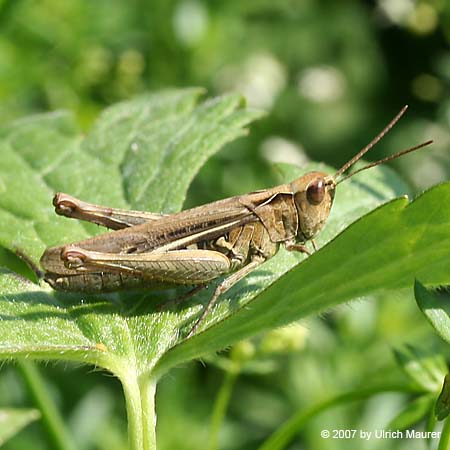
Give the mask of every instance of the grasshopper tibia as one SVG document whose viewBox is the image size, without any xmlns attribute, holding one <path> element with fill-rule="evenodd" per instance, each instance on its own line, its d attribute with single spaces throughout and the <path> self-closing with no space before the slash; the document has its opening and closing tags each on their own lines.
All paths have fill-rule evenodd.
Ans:
<svg viewBox="0 0 450 450">
<path fill-rule="evenodd" d="M 199 326 L 203 321 L 216 302 L 219 297 L 230 289 L 234 285 L 266 260 L 263 258 L 257 258 L 236 272 L 232 274 L 221 282 L 216 288 L 211 298 L 205 307 L 201 315 L 196 322 L 189 332 L 187 338 L 191 337 L 196 331 Z"/>
</svg>

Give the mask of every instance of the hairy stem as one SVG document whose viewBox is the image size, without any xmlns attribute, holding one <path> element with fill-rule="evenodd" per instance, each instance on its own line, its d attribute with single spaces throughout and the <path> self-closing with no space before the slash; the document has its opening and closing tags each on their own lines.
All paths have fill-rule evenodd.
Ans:
<svg viewBox="0 0 450 450">
<path fill-rule="evenodd" d="M 128 437 L 130 450 L 156 450 L 156 419 L 154 403 L 156 384 L 150 377 L 140 378 L 133 373 L 128 373 L 126 377 L 121 377 L 125 395 L 128 421 Z"/>
</svg>

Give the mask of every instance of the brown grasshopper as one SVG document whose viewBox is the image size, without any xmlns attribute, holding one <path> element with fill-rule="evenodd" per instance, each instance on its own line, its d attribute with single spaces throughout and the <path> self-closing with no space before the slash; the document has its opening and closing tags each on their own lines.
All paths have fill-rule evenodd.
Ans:
<svg viewBox="0 0 450 450">
<path fill-rule="evenodd" d="M 370 164 L 336 181 L 389 131 L 406 111 L 406 105 L 378 136 L 336 172 L 334 176 L 320 172 L 310 172 L 290 183 L 218 201 L 170 215 L 115 209 L 89 204 L 63 193 L 57 193 L 53 201 L 57 214 L 99 224 L 115 231 L 70 244 L 46 249 L 40 261 L 45 271 L 44 278 L 54 289 L 89 293 L 172 285 L 197 285 L 196 292 L 218 277 L 226 275 L 216 288 L 208 303 L 187 336 L 193 334 L 220 296 L 240 280 L 277 252 L 281 243 L 287 250 L 309 253 L 305 244 L 312 239 L 324 225 L 330 213 L 337 184 L 361 171 L 421 148 L 433 142 L 428 141 Z"/>
</svg>

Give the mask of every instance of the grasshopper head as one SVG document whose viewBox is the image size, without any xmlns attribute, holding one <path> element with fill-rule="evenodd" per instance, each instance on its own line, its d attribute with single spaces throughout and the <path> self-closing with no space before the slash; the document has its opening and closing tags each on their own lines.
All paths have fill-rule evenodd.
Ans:
<svg viewBox="0 0 450 450">
<path fill-rule="evenodd" d="M 301 240 L 307 240 L 313 238 L 316 234 L 323 226 L 329 215 L 333 202 L 336 184 L 333 177 L 323 172 L 311 172 L 295 180 L 290 185 L 293 193 L 299 221 L 298 238 Z"/>
<path fill-rule="evenodd" d="M 350 178 L 356 174 L 362 171 L 394 159 L 422 148 L 434 142 L 430 140 L 376 161 L 365 166 L 346 175 L 343 174 L 366 154 L 387 132 L 389 132 L 406 111 L 407 106 L 404 106 L 400 111 L 382 131 L 367 145 L 337 171 L 334 177 L 322 172 L 311 172 L 293 181 L 290 185 L 293 194 L 298 216 L 298 225 L 297 238 L 303 241 L 313 238 L 318 231 L 322 228 L 329 215 L 333 202 L 336 185 Z"/>
</svg>

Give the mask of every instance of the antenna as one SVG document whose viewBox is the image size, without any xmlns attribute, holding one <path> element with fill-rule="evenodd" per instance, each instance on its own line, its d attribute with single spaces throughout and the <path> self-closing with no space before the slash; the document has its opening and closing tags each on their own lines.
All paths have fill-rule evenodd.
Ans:
<svg viewBox="0 0 450 450">
<path fill-rule="evenodd" d="M 399 152 L 369 164 L 347 175 L 336 183 L 336 185 L 358 173 L 365 170 L 383 163 L 397 158 L 401 156 L 412 152 L 420 149 L 433 143 L 433 140 L 429 140 L 425 142 Z"/>
<path fill-rule="evenodd" d="M 405 105 L 400 111 L 382 131 L 367 145 L 345 164 L 337 171 L 334 177 L 335 179 L 342 175 L 343 173 L 360 159 L 372 148 L 388 133 L 404 114 L 408 108 L 408 105 Z"/>
</svg>

